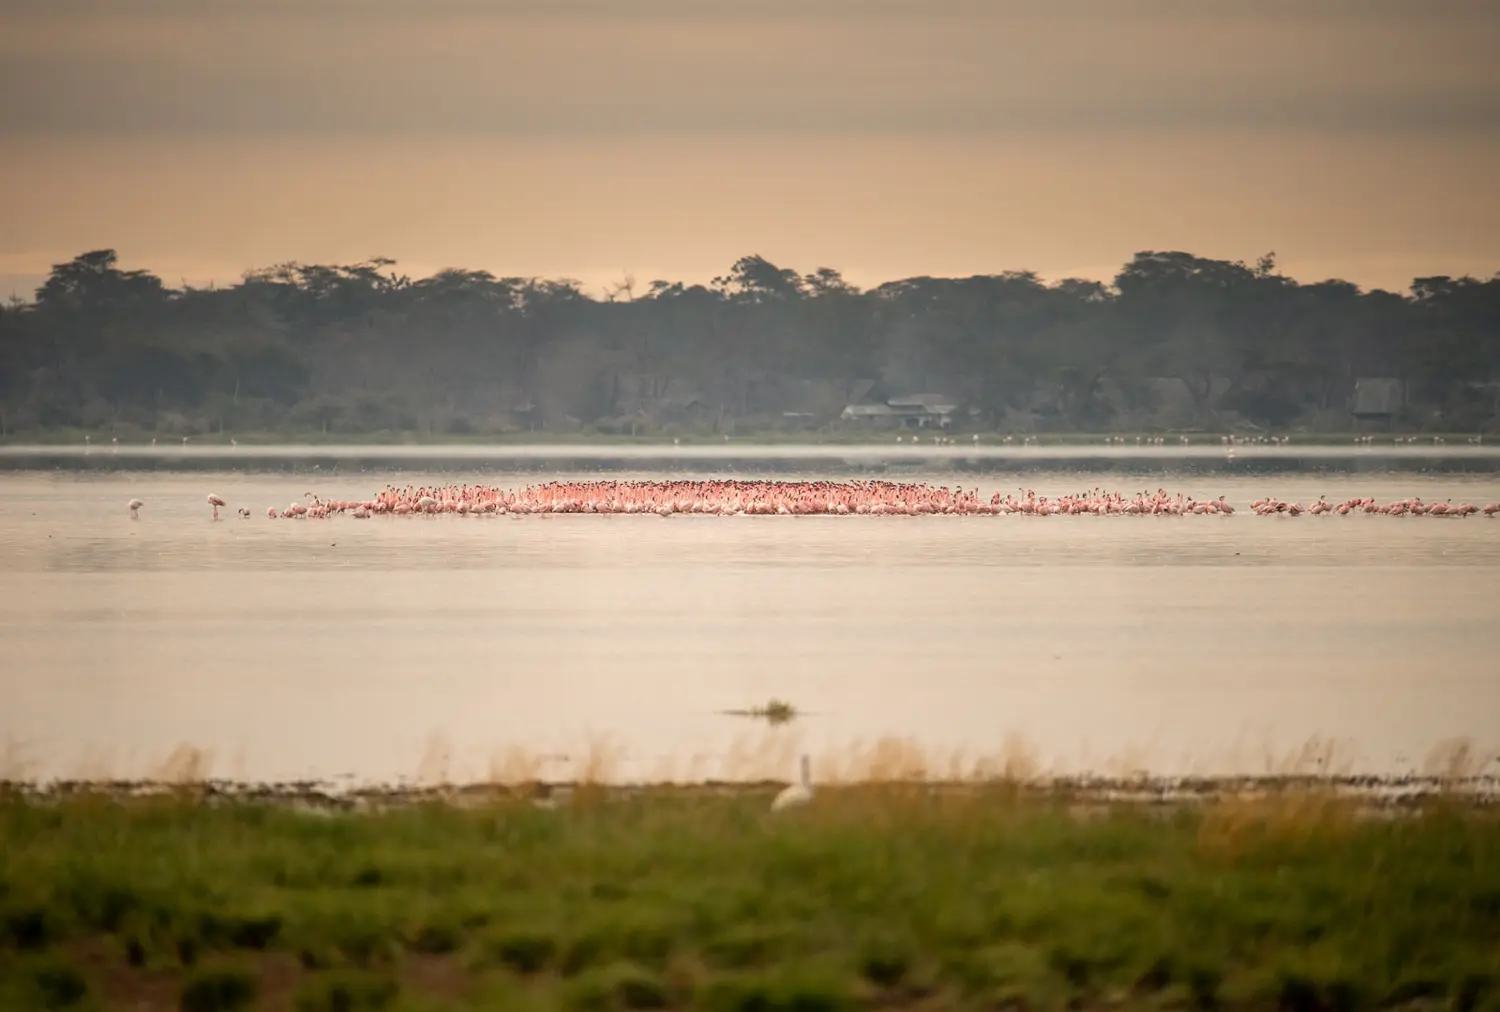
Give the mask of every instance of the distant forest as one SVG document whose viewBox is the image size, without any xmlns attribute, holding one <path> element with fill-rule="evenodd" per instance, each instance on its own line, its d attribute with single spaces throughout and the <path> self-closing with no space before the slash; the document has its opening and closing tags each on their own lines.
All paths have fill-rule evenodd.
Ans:
<svg viewBox="0 0 1500 1012">
<path fill-rule="evenodd" d="M 1403 431 L 1494 431 L 1500 421 L 1500 279 L 1424 277 L 1402 295 L 1334 280 L 1305 285 L 1279 273 L 1272 254 L 1251 265 L 1173 252 L 1139 252 L 1109 284 L 1073 279 L 1046 284 L 1030 271 L 957 278 L 912 277 L 861 291 L 828 267 L 804 275 L 749 255 L 707 286 L 627 278 L 593 298 L 577 282 L 453 269 L 413 280 L 384 258 L 351 265 L 285 264 L 249 272 L 233 287 L 172 288 L 147 270 L 120 270 L 115 251 L 99 249 L 54 267 L 32 301 L 14 299 L 0 311 L 0 436 L 23 437 L 64 429 L 129 434 L 303 433 L 459 436 L 525 432 L 748 434 L 783 429 L 850 431 L 880 422 L 844 416 L 846 405 L 928 394 L 957 406 L 951 424 L 960 431 L 1052 432 L 1255 431 L 1345 432 L 1372 423 Z M 1362 385 L 1388 391 L 1354 416 Z"/>
</svg>

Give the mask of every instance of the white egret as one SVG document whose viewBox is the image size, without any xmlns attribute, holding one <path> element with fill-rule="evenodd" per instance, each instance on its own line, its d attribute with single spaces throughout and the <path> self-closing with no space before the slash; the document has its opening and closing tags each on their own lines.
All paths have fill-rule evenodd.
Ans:
<svg viewBox="0 0 1500 1012">
<path fill-rule="evenodd" d="M 778 811 L 786 808 L 804 806 L 812 800 L 813 792 L 810 776 L 810 757 L 804 753 L 800 761 L 801 779 L 799 783 L 790 785 L 777 794 L 771 806 L 773 811 Z"/>
</svg>

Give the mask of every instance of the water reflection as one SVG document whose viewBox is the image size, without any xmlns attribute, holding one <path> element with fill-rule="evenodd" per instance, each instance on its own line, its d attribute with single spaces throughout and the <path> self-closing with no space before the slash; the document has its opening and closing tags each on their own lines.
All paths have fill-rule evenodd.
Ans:
<svg viewBox="0 0 1500 1012">
<path fill-rule="evenodd" d="M 1500 624 L 1494 621 L 1494 589 L 1500 585 L 1500 521 L 1397 518 L 1103 518 L 453 517 L 271 522 L 262 513 L 313 488 L 330 497 L 367 496 L 385 479 L 348 475 L 323 480 L 226 473 L 0 476 L 0 562 L 14 591 L 1 618 L 0 741 L 42 775 L 146 772 L 184 742 L 208 748 L 216 775 L 403 777 L 429 765 L 436 740 L 452 774 L 483 776 L 499 756 L 558 755 L 609 766 L 614 775 L 785 775 L 800 748 L 834 767 L 878 739 L 903 740 L 936 765 L 1024 751 L 1043 766 L 1259 771 L 1315 738 L 1338 741 L 1340 761 L 1362 769 L 1398 769 L 1454 735 L 1500 743 Z M 1070 474 L 998 475 L 983 491 L 1024 484 L 1048 495 L 1091 487 L 1167 487 L 1244 504 L 1257 495 L 1500 500 L 1493 476 L 1285 475 L 1271 479 Z M 784 698 L 809 716 L 781 728 L 748 728 L 719 711 Z M 210 523 L 203 495 L 210 488 L 256 515 Z M 136 522 L 124 506 L 132 495 L 147 502 Z"/>
</svg>

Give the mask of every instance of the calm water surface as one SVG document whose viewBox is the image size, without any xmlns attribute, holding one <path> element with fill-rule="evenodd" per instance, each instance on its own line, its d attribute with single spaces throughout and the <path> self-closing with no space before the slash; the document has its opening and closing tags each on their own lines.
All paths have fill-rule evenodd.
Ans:
<svg viewBox="0 0 1500 1012">
<path fill-rule="evenodd" d="M 1309 742 L 1332 743 L 1332 764 L 1377 772 L 1420 768 L 1432 748 L 1459 736 L 1500 745 L 1500 520 L 1366 517 L 976 518 L 453 517 L 271 522 L 263 514 L 313 489 L 333 498 L 369 496 L 385 482 L 381 476 L 14 474 L 0 476 L 0 568 L 9 594 L 0 622 L 0 776 L 160 775 L 179 745 L 202 749 L 212 775 L 251 778 L 573 776 L 589 767 L 613 777 L 790 776 L 797 751 L 812 750 L 819 775 L 846 775 L 921 758 L 933 772 L 1020 759 L 1059 771 L 1260 772 L 1284 766 Z M 1500 481 L 1456 476 L 1112 477 L 1032 474 L 983 480 L 982 490 L 1168 487 L 1244 505 L 1257 495 L 1500 500 Z M 774 698 L 790 699 L 809 716 L 777 730 L 718 712 Z M 255 511 L 252 520 L 209 521 L 208 491 Z M 124 505 L 134 495 L 147 502 L 135 523 Z M 510 486 L 533 477 L 486 478 Z"/>
</svg>

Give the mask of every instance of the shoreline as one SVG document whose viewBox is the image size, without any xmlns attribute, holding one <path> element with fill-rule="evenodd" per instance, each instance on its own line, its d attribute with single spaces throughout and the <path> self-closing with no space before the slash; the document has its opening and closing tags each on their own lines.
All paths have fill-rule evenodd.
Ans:
<svg viewBox="0 0 1500 1012">
<path fill-rule="evenodd" d="M 793 445 L 874 446 L 896 445 L 898 439 L 923 445 L 969 445 L 977 439 L 981 444 L 1155 446 L 1163 449 L 1183 445 L 1233 446 L 1242 449 L 1258 446 L 1467 445 L 1500 444 L 1500 432 L 1477 430 L 1355 429 L 1329 430 L 1269 430 L 1177 428 L 1030 431 L 1019 429 L 986 429 L 971 427 L 859 427 L 788 430 L 767 427 L 728 433 L 704 429 L 664 428 L 636 434 L 535 429 L 487 433 L 430 433 L 390 429 L 335 431 L 312 429 L 283 429 L 195 431 L 180 429 L 170 431 L 128 427 L 31 429 L 0 434 L 0 447 L 19 445 L 86 446 L 108 450 L 115 439 L 120 447 L 157 445 L 169 451 L 183 444 L 211 446 L 319 445 L 482 446 L 542 445 L 554 446 L 746 445 Z"/>
<path fill-rule="evenodd" d="M 464 808 L 509 801 L 570 798 L 582 792 L 607 801 L 646 798 L 740 798 L 774 794 L 789 782 L 781 779 L 638 782 L 601 782 L 575 778 L 428 782 L 387 782 L 310 780 L 254 781 L 212 778 L 189 780 L 154 779 L 48 780 L 0 779 L 0 797 L 42 804 L 96 796 L 119 802 L 165 796 L 214 804 L 243 802 L 355 811 L 438 804 Z M 1173 807 L 1308 795 L 1356 802 L 1372 810 L 1415 809 L 1439 800 L 1480 808 L 1500 807 L 1500 773 L 1463 775 L 1289 774 L 1222 776 L 1066 776 L 1047 778 L 940 779 L 890 778 L 818 783 L 820 792 L 856 794 L 888 791 L 935 797 L 981 797 L 988 794 L 1045 802 L 1134 807 Z"/>
<path fill-rule="evenodd" d="M 643 460 L 647 461 L 786 460 L 889 460 L 893 461 L 1031 459 L 1175 460 L 1418 459 L 1500 460 L 1500 443 L 1482 444 L 1387 443 L 1358 445 L 1327 442 L 1225 445 L 1215 441 L 1154 446 L 1075 441 L 1020 442 L 1004 443 L 993 440 L 977 443 L 955 442 L 942 445 L 880 442 L 690 442 L 640 441 L 613 443 L 595 442 L 394 443 L 330 442 L 165 445 L 124 444 L 114 446 L 73 443 L 0 443 L 0 458 L 19 459 L 49 458 L 107 460 L 301 459 L 335 457 L 375 460 L 424 459 L 506 460 Z"/>
</svg>

